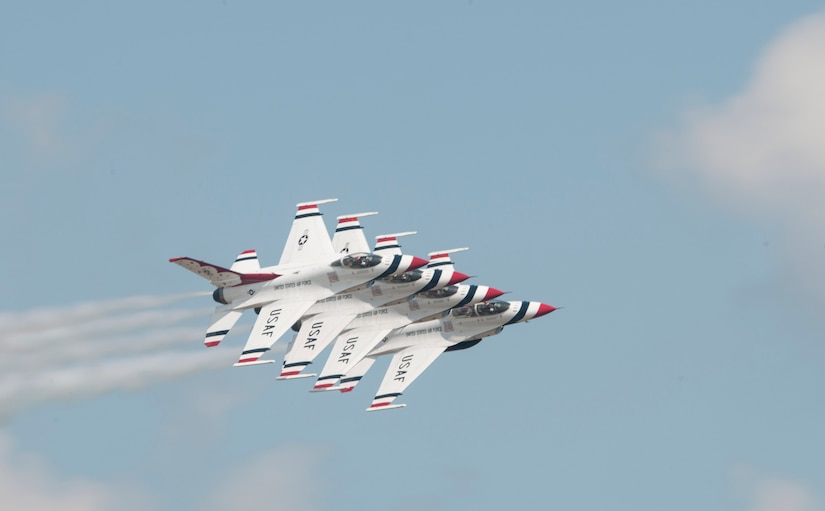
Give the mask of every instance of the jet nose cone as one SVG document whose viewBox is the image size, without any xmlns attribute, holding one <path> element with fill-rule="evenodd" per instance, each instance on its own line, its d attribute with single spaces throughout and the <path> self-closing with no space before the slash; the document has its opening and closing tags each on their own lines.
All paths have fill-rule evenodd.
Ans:
<svg viewBox="0 0 825 511">
<path fill-rule="evenodd" d="M 470 278 L 470 276 L 460 272 L 454 271 L 452 276 L 447 285 L 452 285 L 457 283 L 462 282 Z"/>
<path fill-rule="evenodd" d="M 488 301 L 498 297 L 499 297 L 506 293 L 495 288 L 489 287 L 484 299 L 484 301 Z"/>
<path fill-rule="evenodd" d="M 428 261 L 424 259 L 417 257 L 413 256 L 412 261 L 410 265 L 409 270 L 412 270 L 420 268 L 427 265 Z"/>
<path fill-rule="evenodd" d="M 552 312 L 558 308 L 548 304 L 540 303 L 538 311 L 533 318 L 542 316 Z"/>
</svg>

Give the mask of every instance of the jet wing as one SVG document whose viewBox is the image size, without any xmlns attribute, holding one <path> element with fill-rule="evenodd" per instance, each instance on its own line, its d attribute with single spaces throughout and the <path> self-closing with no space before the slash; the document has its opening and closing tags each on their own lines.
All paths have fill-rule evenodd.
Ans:
<svg viewBox="0 0 825 511">
<path fill-rule="evenodd" d="M 287 379 L 317 376 L 314 374 L 301 373 L 335 338 L 354 318 L 357 314 L 334 314 L 320 313 L 304 321 L 295 339 L 285 355 L 281 375 L 276 379 Z"/>
<path fill-rule="evenodd" d="M 266 352 L 270 350 L 272 345 L 304 315 L 316 301 L 314 299 L 299 301 L 279 300 L 264 305 L 261 309 L 246 344 L 238 361 L 235 366 L 253 365 L 259 363 L 269 363 L 273 361 L 259 361 L 260 357 Z"/>
<path fill-rule="evenodd" d="M 366 356 L 359 362 L 339 380 L 339 384 L 331 390 L 338 390 L 343 393 L 351 392 L 358 383 L 371 367 L 378 357 Z"/>
<path fill-rule="evenodd" d="M 210 281 L 211 284 L 219 288 L 256 283 L 274 279 L 281 275 L 273 273 L 243 273 L 192 258 L 186 257 L 176 257 L 168 260 Z"/>
<path fill-rule="evenodd" d="M 447 346 L 438 344 L 418 344 L 401 350 L 394 355 L 382 382 L 370 406 L 366 411 L 371 411 L 403 407 L 404 404 L 391 404 L 396 398 L 402 395 L 403 391 L 435 361 L 437 357 L 443 353 Z"/>
<path fill-rule="evenodd" d="M 317 379 L 312 390 L 316 391 L 325 390 L 336 390 L 335 383 L 354 367 L 394 329 L 392 327 L 383 329 L 353 329 L 345 332 L 338 336 L 320 375 Z"/>
<path fill-rule="evenodd" d="M 300 264 L 334 259 L 335 255 L 331 239 L 324 223 L 322 215 L 318 208 L 318 205 L 335 201 L 338 199 L 328 199 L 324 200 L 297 204 L 297 212 L 287 239 L 280 259 L 279 266 L 283 265 Z"/>
</svg>

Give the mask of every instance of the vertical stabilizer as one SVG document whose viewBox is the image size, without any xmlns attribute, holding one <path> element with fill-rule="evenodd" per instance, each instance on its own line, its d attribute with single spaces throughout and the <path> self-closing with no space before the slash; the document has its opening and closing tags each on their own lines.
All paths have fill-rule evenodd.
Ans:
<svg viewBox="0 0 825 511">
<path fill-rule="evenodd" d="M 428 268 L 449 269 L 453 269 L 453 263 L 450 257 L 450 254 L 468 250 L 467 246 L 466 247 L 458 248 L 447 250 L 432 252 L 428 254 L 429 260 Z"/>
<path fill-rule="evenodd" d="M 260 270 L 260 266 L 257 255 L 256 250 L 246 250 L 238 255 L 230 268 L 230 270 L 240 273 L 258 273 Z"/>
<path fill-rule="evenodd" d="M 283 250 L 279 265 L 301 264 L 332 260 L 335 255 L 331 240 L 318 205 L 336 201 L 337 199 L 324 200 L 297 204 L 297 212 Z"/>
<path fill-rule="evenodd" d="M 332 241 L 334 251 L 338 254 L 343 254 L 363 252 L 370 252 L 370 248 L 359 219 L 366 216 L 376 215 L 378 212 L 368 212 L 355 214 L 339 216 L 337 226 Z"/>
<path fill-rule="evenodd" d="M 402 255 L 401 246 L 396 238 L 416 234 L 416 232 L 414 231 L 380 235 L 376 237 L 376 242 L 374 250 L 374 253 L 381 255 Z"/>
</svg>

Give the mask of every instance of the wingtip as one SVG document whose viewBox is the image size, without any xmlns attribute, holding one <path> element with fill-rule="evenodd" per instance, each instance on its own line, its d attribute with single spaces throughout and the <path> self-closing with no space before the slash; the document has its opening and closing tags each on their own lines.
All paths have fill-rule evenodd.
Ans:
<svg viewBox="0 0 825 511">
<path fill-rule="evenodd" d="M 394 409 L 406 407 L 406 404 L 392 404 L 384 403 L 386 404 L 379 403 L 377 404 L 373 404 L 365 410 L 369 412 L 376 411 Z"/>
<path fill-rule="evenodd" d="M 307 373 L 305 374 L 300 372 L 296 373 L 281 373 L 275 380 L 280 380 L 299 379 L 313 377 L 317 377 L 317 374 L 313 374 Z"/>
<path fill-rule="evenodd" d="M 274 363 L 274 360 L 252 360 L 250 361 L 239 361 L 233 364 L 233 367 L 242 367 Z"/>
</svg>

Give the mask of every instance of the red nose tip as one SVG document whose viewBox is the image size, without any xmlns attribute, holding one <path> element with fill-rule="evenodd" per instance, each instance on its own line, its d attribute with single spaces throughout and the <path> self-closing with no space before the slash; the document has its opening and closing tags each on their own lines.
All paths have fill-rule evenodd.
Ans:
<svg viewBox="0 0 825 511">
<path fill-rule="evenodd" d="M 541 303 L 539 307 L 538 311 L 534 317 L 539 317 L 547 314 L 556 310 L 556 307 L 547 304 Z"/>
<path fill-rule="evenodd" d="M 506 293 L 504 292 L 499 290 L 491 287 L 489 287 L 487 292 L 484 298 L 484 301 L 488 301 L 501 296 Z"/>
<path fill-rule="evenodd" d="M 413 256 L 413 259 L 411 264 L 408 270 L 412 270 L 420 268 L 427 265 L 428 261 L 424 259 L 417 257 Z"/>
<path fill-rule="evenodd" d="M 452 276 L 450 280 L 447 285 L 452 285 L 457 283 L 462 282 L 470 278 L 470 276 L 463 273 L 454 271 Z"/>
</svg>

